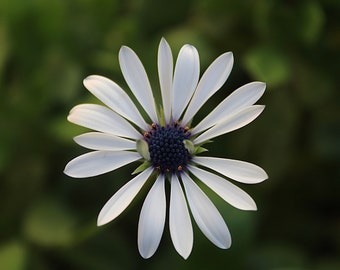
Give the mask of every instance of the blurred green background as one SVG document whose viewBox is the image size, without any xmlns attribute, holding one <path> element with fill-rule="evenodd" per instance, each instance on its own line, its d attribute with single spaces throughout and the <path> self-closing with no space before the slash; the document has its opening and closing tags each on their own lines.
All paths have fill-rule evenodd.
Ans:
<svg viewBox="0 0 340 270">
<path fill-rule="evenodd" d="M 323 270 L 340 269 L 340 184 L 339 72 L 340 24 L 340 6 L 337 0 L 311 1 L 244 1 L 176 0 L 168 1 L 146 0 L 142 1 L 86 0 L 1 0 L 0 5 L 0 163 L 0 270 L 99 269 L 180 269 Z M 85 130 L 66 121 L 67 112 L 75 105 L 84 102 L 100 103 L 82 86 L 82 79 L 91 74 L 99 74 L 109 77 L 127 89 L 118 65 L 118 52 L 121 45 L 128 45 L 137 52 L 144 64 L 154 89 L 158 88 L 156 61 L 158 43 L 163 35 L 173 49 L 175 58 L 182 44 L 189 43 L 197 47 L 201 58 L 201 73 L 220 53 L 233 50 L 235 61 L 234 68 L 226 84 L 201 110 L 198 119 L 204 115 L 236 88 L 251 81 L 257 80 L 267 82 L 267 91 L 259 103 L 267 105 L 265 111 L 257 120 L 246 127 L 216 139 L 209 147 L 210 155 L 244 160 L 258 164 L 266 170 L 270 177 L 267 181 L 258 185 L 238 185 L 252 195 L 258 205 L 258 212 L 246 212 L 232 208 L 215 195 L 209 194 L 228 224 L 233 238 L 233 244 L 230 250 L 220 250 L 208 241 L 195 226 L 194 251 L 186 262 L 173 249 L 167 225 L 158 251 L 150 260 L 144 260 L 139 256 L 137 246 L 137 226 L 139 213 L 146 189 L 119 218 L 104 227 L 96 228 L 96 219 L 100 209 L 113 193 L 129 179 L 135 164 L 93 179 L 71 179 L 63 174 L 64 165 L 75 156 L 87 152 L 72 141 L 72 137 Z"/>
</svg>

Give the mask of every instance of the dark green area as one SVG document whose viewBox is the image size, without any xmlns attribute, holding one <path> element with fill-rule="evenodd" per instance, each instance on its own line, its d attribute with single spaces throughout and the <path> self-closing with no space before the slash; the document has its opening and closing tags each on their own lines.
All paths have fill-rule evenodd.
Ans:
<svg viewBox="0 0 340 270">
<path fill-rule="evenodd" d="M 340 70 L 340 3 L 335 0 L 313 1 L 230 1 L 222 0 L 174 1 L 54 0 L 6 0 L 0 2 L 0 232 L 0 270 L 20 270 L 79 269 L 83 270 L 130 269 L 176 269 L 331 270 L 340 269 L 340 109 Z M 183 44 L 190 43 L 197 47 L 200 54 L 202 72 L 217 56 L 226 51 L 233 51 L 235 60 L 234 68 L 226 84 L 201 110 L 198 117 L 205 115 L 233 90 L 246 83 L 257 80 L 267 82 L 267 91 L 259 103 L 267 105 L 265 111 L 257 120 L 246 127 L 216 139 L 207 146 L 210 155 L 244 160 L 258 164 L 269 173 L 269 180 L 257 186 L 238 185 L 252 195 L 258 206 L 258 212 L 246 212 L 232 208 L 216 196 L 210 195 L 227 222 L 233 238 L 231 250 L 221 250 L 215 247 L 195 228 L 194 250 L 188 260 L 184 261 L 173 248 L 167 226 L 158 252 L 150 260 L 144 260 L 139 256 L 137 246 L 137 226 L 139 211 L 147 189 L 117 220 L 101 228 L 96 228 L 96 219 L 100 209 L 113 193 L 131 177 L 131 173 L 139 164 L 130 165 L 111 173 L 91 179 L 71 179 L 63 174 L 63 168 L 70 159 L 86 151 L 72 142 L 72 138 L 85 130 L 66 121 L 67 112 L 75 105 L 84 102 L 98 102 L 82 85 L 82 79 L 91 74 L 105 75 L 126 88 L 118 63 L 118 52 L 121 45 L 127 45 L 134 49 L 143 61 L 153 86 L 158 89 L 156 62 L 157 48 L 162 35 L 166 38 L 176 55 Z"/>
</svg>

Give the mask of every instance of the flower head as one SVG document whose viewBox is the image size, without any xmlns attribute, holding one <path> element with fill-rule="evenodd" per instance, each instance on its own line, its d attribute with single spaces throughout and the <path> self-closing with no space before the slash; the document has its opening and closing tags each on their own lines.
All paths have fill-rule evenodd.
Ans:
<svg viewBox="0 0 340 270">
<path fill-rule="evenodd" d="M 169 179 L 170 189 L 169 222 L 171 238 L 177 252 L 185 259 L 190 255 L 193 243 L 193 232 L 189 210 L 198 226 L 205 236 L 218 247 L 226 249 L 231 246 L 231 238 L 228 228 L 218 210 L 196 182 L 200 181 L 215 192 L 228 203 L 242 210 L 256 210 L 256 204 L 249 195 L 225 178 L 248 184 L 258 183 L 268 178 L 264 170 L 253 164 L 242 161 L 213 157 L 201 156 L 207 150 L 201 146 L 213 138 L 245 126 L 256 118 L 263 110 L 265 106 L 253 104 L 264 94 L 265 84 L 260 82 L 249 83 L 239 88 L 225 99 L 201 121 L 195 127 L 189 126 L 194 116 L 202 106 L 227 80 L 233 64 L 233 56 L 230 52 L 222 54 L 210 65 L 199 80 L 199 56 L 196 48 L 190 45 L 185 45 L 181 48 L 174 69 L 171 49 L 166 41 L 162 38 L 158 52 L 158 67 L 161 95 L 161 107 L 156 102 L 146 72 L 139 58 L 130 48 L 123 46 L 119 53 L 119 62 L 124 77 L 131 91 L 145 112 L 141 112 L 123 89 L 114 82 L 104 77 L 95 75 L 87 77 L 84 81 L 85 87 L 106 105 L 82 104 L 74 107 L 67 118 L 71 122 L 96 131 L 83 134 L 74 138 L 76 143 L 93 151 L 80 156 L 70 161 L 65 168 L 65 173 L 71 177 L 80 178 L 94 176 L 109 172 L 135 161 L 142 161 L 134 172 L 135 176 L 117 191 L 104 206 L 98 215 L 98 225 L 103 225 L 113 220 L 126 209 L 147 181 L 154 181 L 145 199 L 140 215 L 138 227 L 138 246 L 141 256 L 147 259 L 154 254 L 159 245 L 165 224 L 166 212 L 166 204 L 165 183 Z"/>
</svg>

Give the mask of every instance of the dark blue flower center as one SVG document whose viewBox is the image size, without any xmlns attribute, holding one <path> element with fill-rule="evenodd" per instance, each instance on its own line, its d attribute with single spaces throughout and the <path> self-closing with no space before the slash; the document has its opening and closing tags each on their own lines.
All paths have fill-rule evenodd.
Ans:
<svg viewBox="0 0 340 270">
<path fill-rule="evenodd" d="M 149 148 L 150 159 L 153 166 L 158 170 L 163 173 L 169 172 L 173 173 L 184 169 L 190 160 L 191 156 L 184 144 L 184 140 L 190 139 L 190 132 L 188 132 L 188 128 L 184 128 L 176 122 L 172 124 L 165 126 L 160 126 L 156 124 L 152 124 L 152 129 L 148 132 L 143 135 L 148 144 Z"/>
</svg>

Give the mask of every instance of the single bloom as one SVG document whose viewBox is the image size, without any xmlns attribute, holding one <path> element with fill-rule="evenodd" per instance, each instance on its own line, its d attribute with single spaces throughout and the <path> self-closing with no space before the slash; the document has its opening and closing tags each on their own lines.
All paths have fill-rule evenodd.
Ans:
<svg viewBox="0 0 340 270">
<path fill-rule="evenodd" d="M 185 259 L 190 255 L 193 244 L 193 230 L 189 211 L 203 234 L 219 248 L 226 249 L 231 246 L 231 238 L 227 225 L 215 206 L 199 186 L 203 184 L 212 190 L 232 206 L 244 210 L 256 210 L 256 204 L 248 194 L 226 179 L 227 178 L 243 183 L 252 184 L 261 182 L 268 178 L 266 172 L 256 165 L 247 162 L 203 155 L 207 150 L 202 146 L 214 138 L 242 127 L 253 121 L 264 109 L 264 105 L 253 105 L 263 95 L 266 85 L 261 82 L 253 82 L 240 87 L 226 98 L 195 126 L 190 126 L 194 116 L 210 97 L 221 88 L 230 74 L 233 64 L 233 54 L 229 52 L 222 54 L 211 64 L 199 79 L 200 66 L 198 53 L 195 47 L 186 44 L 180 49 L 174 68 L 172 52 L 166 40 L 162 37 L 158 51 L 158 71 L 160 87 L 161 101 L 156 102 L 145 70 L 136 53 L 124 45 L 119 52 L 119 64 L 126 82 L 140 106 L 135 104 L 126 92 L 116 83 L 102 76 L 93 75 L 84 79 L 84 86 L 106 106 L 93 104 L 83 104 L 73 107 L 67 119 L 73 123 L 94 130 L 74 138 L 76 143 L 93 151 L 75 158 L 66 165 L 64 172 L 71 177 L 80 178 L 95 176 L 109 172 L 133 162 L 140 162 L 133 173 L 134 177 L 123 186 L 109 199 L 100 212 L 98 218 L 98 226 L 104 225 L 119 216 L 129 205 L 147 181 L 152 181 L 152 186 L 147 195 L 141 210 L 138 227 L 138 249 L 143 258 L 150 258 L 158 248 L 164 229 L 167 209 L 166 200 L 165 185 L 170 184 L 169 226 L 172 242 L 178 253 Z"/>
</svg>

